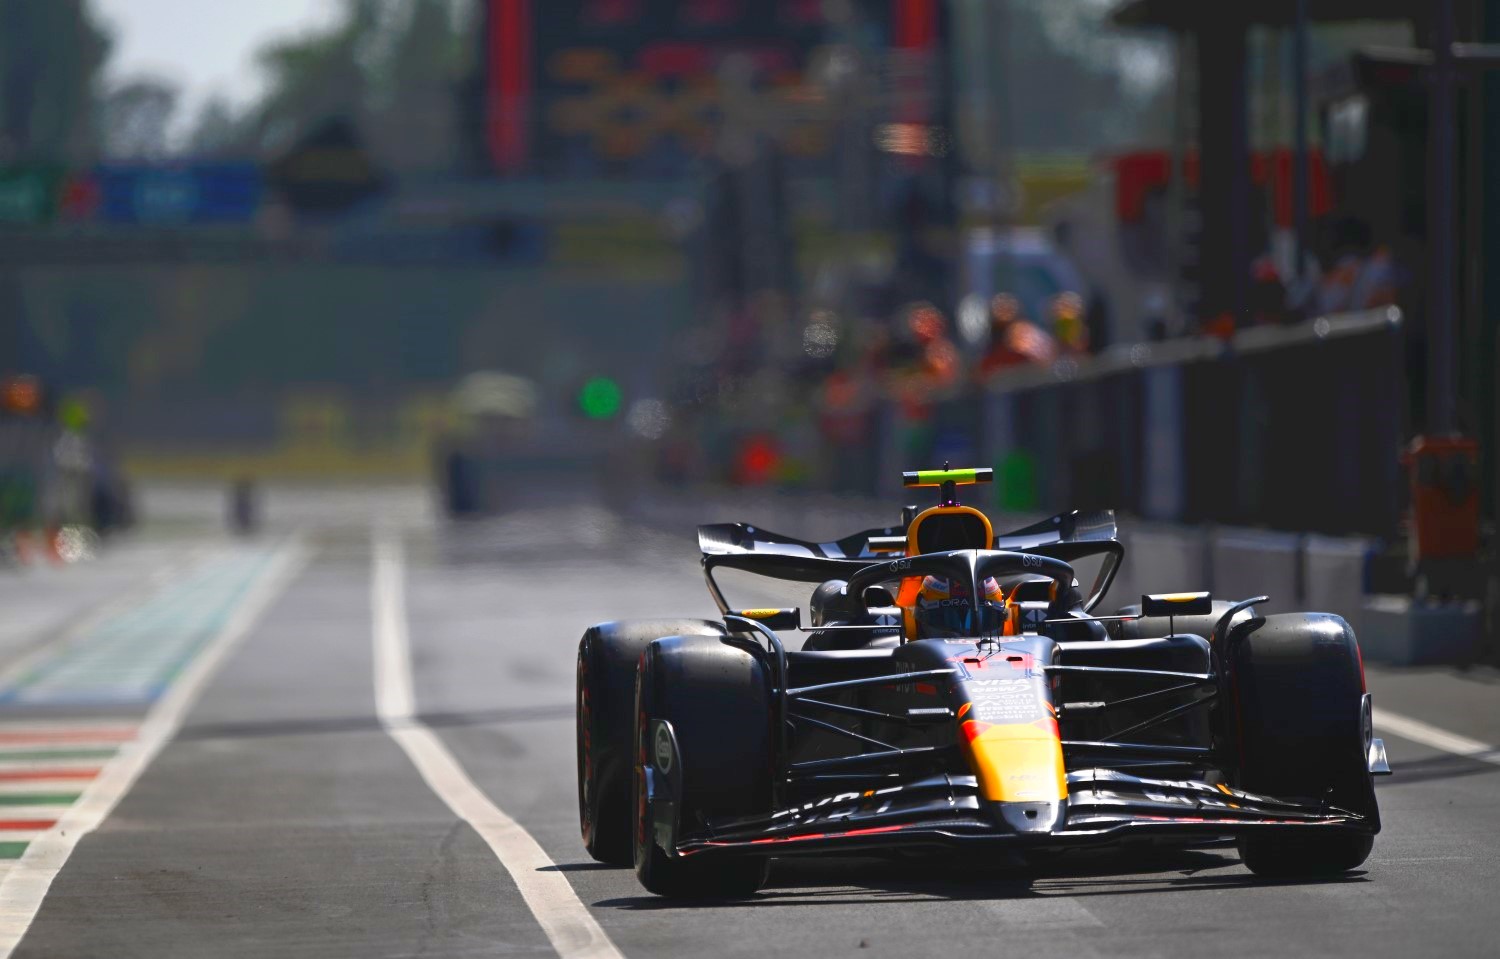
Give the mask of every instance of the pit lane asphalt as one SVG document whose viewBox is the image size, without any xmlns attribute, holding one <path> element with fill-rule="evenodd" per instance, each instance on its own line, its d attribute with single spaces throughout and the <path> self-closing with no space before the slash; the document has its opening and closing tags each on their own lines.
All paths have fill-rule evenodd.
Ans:
<svg viewBox="0 0 1500 959">
<path fill-rule="evenodd" d="M 1055 863 L 1041 872 L 826 860 L 779 863 L 765 892 L 744 904 L 681 905 L 645 895 L 629 872 L 588 861 L 577 838 L 573 760 L 573 657 L 578 634 L 593 621 L 643 615 L 713 613 L 688 540 L 631 526 L 599 509 L 552 508 L 454 530 L 413 518 L 419 511 L 349 511 L 329 521 L 298 515 L 314 556 L 216 675 L 180 730 L 105 823 L 76 847 L 15 955 L 26 957 L 553 955 L 547 940 L 488 847 L 435 797 L 376 721 L 372 680 L 369 523 L 401 516 L 417 708 L 484 792 L 536 838 L 625 956 L 851 955 L 1197 956 L 1208 950 L 1238 956 L 1491 956 L 1500 950 L 1500 913 L 1493 905 L 1500 872 L 1500 767 L 1386 737 L 1398 774 L 1378 787 L 1386 827 L 1366 868 L 1336 882 L 1264 883 L 1248 875 L 1229 850 L 1100 855 Z M 1493 744 L 1500 686 L 1492 674 L 1370 670 L 1377 705 Z M 24 593 L 5 587 L 0 598 L 25 606 Z"/>
</svg>

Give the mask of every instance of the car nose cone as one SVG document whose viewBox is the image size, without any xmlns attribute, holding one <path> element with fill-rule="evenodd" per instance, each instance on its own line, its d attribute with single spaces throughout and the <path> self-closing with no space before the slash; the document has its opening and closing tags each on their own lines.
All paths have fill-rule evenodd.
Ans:
<svg viewBox="0 0 1500 959">
<path fill-rule="evenodd" d="M 1047 835 L 1063 826 L 1066 801 L 1035 801 L 1031 802 L 993 802 L 988 804 L 990 814 L 997 826 L 1017 834 L 1028 835 Z"/>
</svg>

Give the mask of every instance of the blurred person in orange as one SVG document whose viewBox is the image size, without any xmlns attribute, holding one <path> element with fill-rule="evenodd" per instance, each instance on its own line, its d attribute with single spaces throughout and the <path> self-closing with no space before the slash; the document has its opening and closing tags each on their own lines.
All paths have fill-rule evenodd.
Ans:
<svg viewBox="0 0 1500 959">
<path fill-rule="evenodd" d="M 947 320 L 933 304 L 924 301 L 911 304 L 904 312 L 904 337 L 897 345 L 891 370 L 887 378 L 890 392 L 896 402 L 896 428 L 901 438 L 900 444 L 910 462 L 917 462 L 926 452 L 931 438 L 934 407 L 943 392 L 956 385 L 962 372 L 959 352 L 949 336 Z"/>
<path fill-rule="evenodd" d="M 990 308 L 990 332 L 989 347 L 976 368 L 977 378 L 982 380 L 1011 367 L 1036 364 L 1043 365 L 1051 363 L 1056 357 L 1057 347 L 1051 336 L 1025 319 L 1019 299 L 1010 293 L 1001 293 L 992 298 Z"/>
<path fill-rule="evenodd" d="M 923 302 L 916 305 L 908 314 L 908 328 L 918 347 L 920 360 L 918 367 L 919 375 L 926 381 L 921 385 L 930 390 L 942 389 L 957 381 L 960 371 L 960 355 L 948 332 L 948 322 L 939 309 L 930 303 Z"/>
</svg>

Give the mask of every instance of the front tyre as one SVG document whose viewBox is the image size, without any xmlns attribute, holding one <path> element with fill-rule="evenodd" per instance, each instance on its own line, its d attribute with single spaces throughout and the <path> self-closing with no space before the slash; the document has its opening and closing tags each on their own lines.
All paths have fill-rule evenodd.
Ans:
<svg viewBox="0 0 1500 959">
<path fill-rule="evenodd" d="M 659 619 L 610 622 L 593 626 L 584 633 L 578 649 L 576 697 L 576 751 L 579 819 L 583 842 L 590 856 L 601 863 L 632 866 L 631 828 L 633 809 L 632 782 L 635 680 L 636 668 L 645 647 L 659 637 L 679 634 L 722 635 L 723 625 L 704 620 L 680 619 Z"/>
<path fill-rule="evenodd" d="M 1248 792 L 1315 805 L 1329 805 L 1359 814 L 1364 820 L 1353 828 L 1315 825 L 1287 827 L 1242 835 L 1237 841 L 1242 861 L 1256 875 L 1274 878 L 1335 875 L 1359 867 L 1370 854 L 1380 823 L 1367 756 L 1363 673 L 1355 636 L 1345 620 L 1327 613 L 1277 614 L 1238 623 L 1229 631 L 1228 652 L 1239 731 L 1239 786 Z"/>
<path fill-rule="evenodd" d="M 749 651 L 724 640 L 702 637 L 669 637 L 648 645 L 637 672 L 636 725 L 634 864 L 639 881 L 649 892 L 672 898 L 731 899 L 752 896 L 765 882 L 769 864 L 766 858 L 669 856 L 658 840 L 657 825 L 663 815 L 664 783 L 646 778 L 659 776 L 656 745 L 650 740 L 654 720 L 665 720 L 676 734 L 677 753 L 673 768 L 676 828 L 671 833 L 702 833 L 710 819 L 766 812 L 769 808 L 771 770 L 769 685 L 761 660 Z"/>
<path fill-rule="evenodd" d="M 1279 835 L 1241 836 L 1238 841 L 1239 854 L 1244 865 L 1255 875 L 1267 878 L 1291 878 L 1335 875 L 1355 869 L 1365 862 L 1372 850 L 1374 836 L 1344 831 L 1325 835 Z"/>
</svg>

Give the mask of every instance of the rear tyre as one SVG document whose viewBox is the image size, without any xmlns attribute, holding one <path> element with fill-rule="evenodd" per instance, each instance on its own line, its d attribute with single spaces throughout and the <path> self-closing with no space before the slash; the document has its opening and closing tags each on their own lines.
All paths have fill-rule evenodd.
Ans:
<svg viewBox="0 0 1500 959">
<path fill-rule="evenodd" d="M 723 634 L 723 626 L 706 620 L 664 619 L 604 623 L 592 627 L 584 633 L 578 651 L 576 697 L 576 742 L 580 828 L 586 850 L 596 861 L 628 867 L 632 865 L 631 823 L 632 815 L 631 771 L 633 755 L 635 673 L 641 654 L 650 642 L 662 636 L 680 634 L 717 636 Z"/>
<path fill-rule="evenodd" d="M 654 751 L 648 737 L 652 719 L 669 721 L 677 741 L 680 804 L 677 811 L 678 835 L 701 832 L 710 818 L 763 813 L 770 809 L 771 779 L 771 715 L 768 679 L 761 660 L 744 648 L 713 638 L 676 636 L 653 642 L 642 657 L 637 679 L 636 738 L 638 753 L 635 763 L 636 819 L 633 859 L 638 878 L 649 892 L 673 898 L 728 899 L 749 897 L 764 884 L 768 869 L 767 858 L 694 858 L 668 855 L 657 842 L 653 825 L 657 812 L 646 787 L 644 768 Z"/>
<path fill-rule="evenodd" d="M 1240 787 L 1246 791 L 1277 798 L 1342 808 L 1365 817 L 1361 827 L 1295 826 L 1244 835 L 1237 841 L 1243 863 L 1255 874 L 1268 877 L 1335 875 L 1358 867 L 1368 856 L 1380 824 L 1371 775 L 1368 770 L 1362 707 L 1364 682 L 1356 638 L 1345 620 L 1329 614 L 1306 613 L 1274 615 L 1238 623 L 1229 632 L 1230 673 L 1238 717 Z"/>
</svg>

